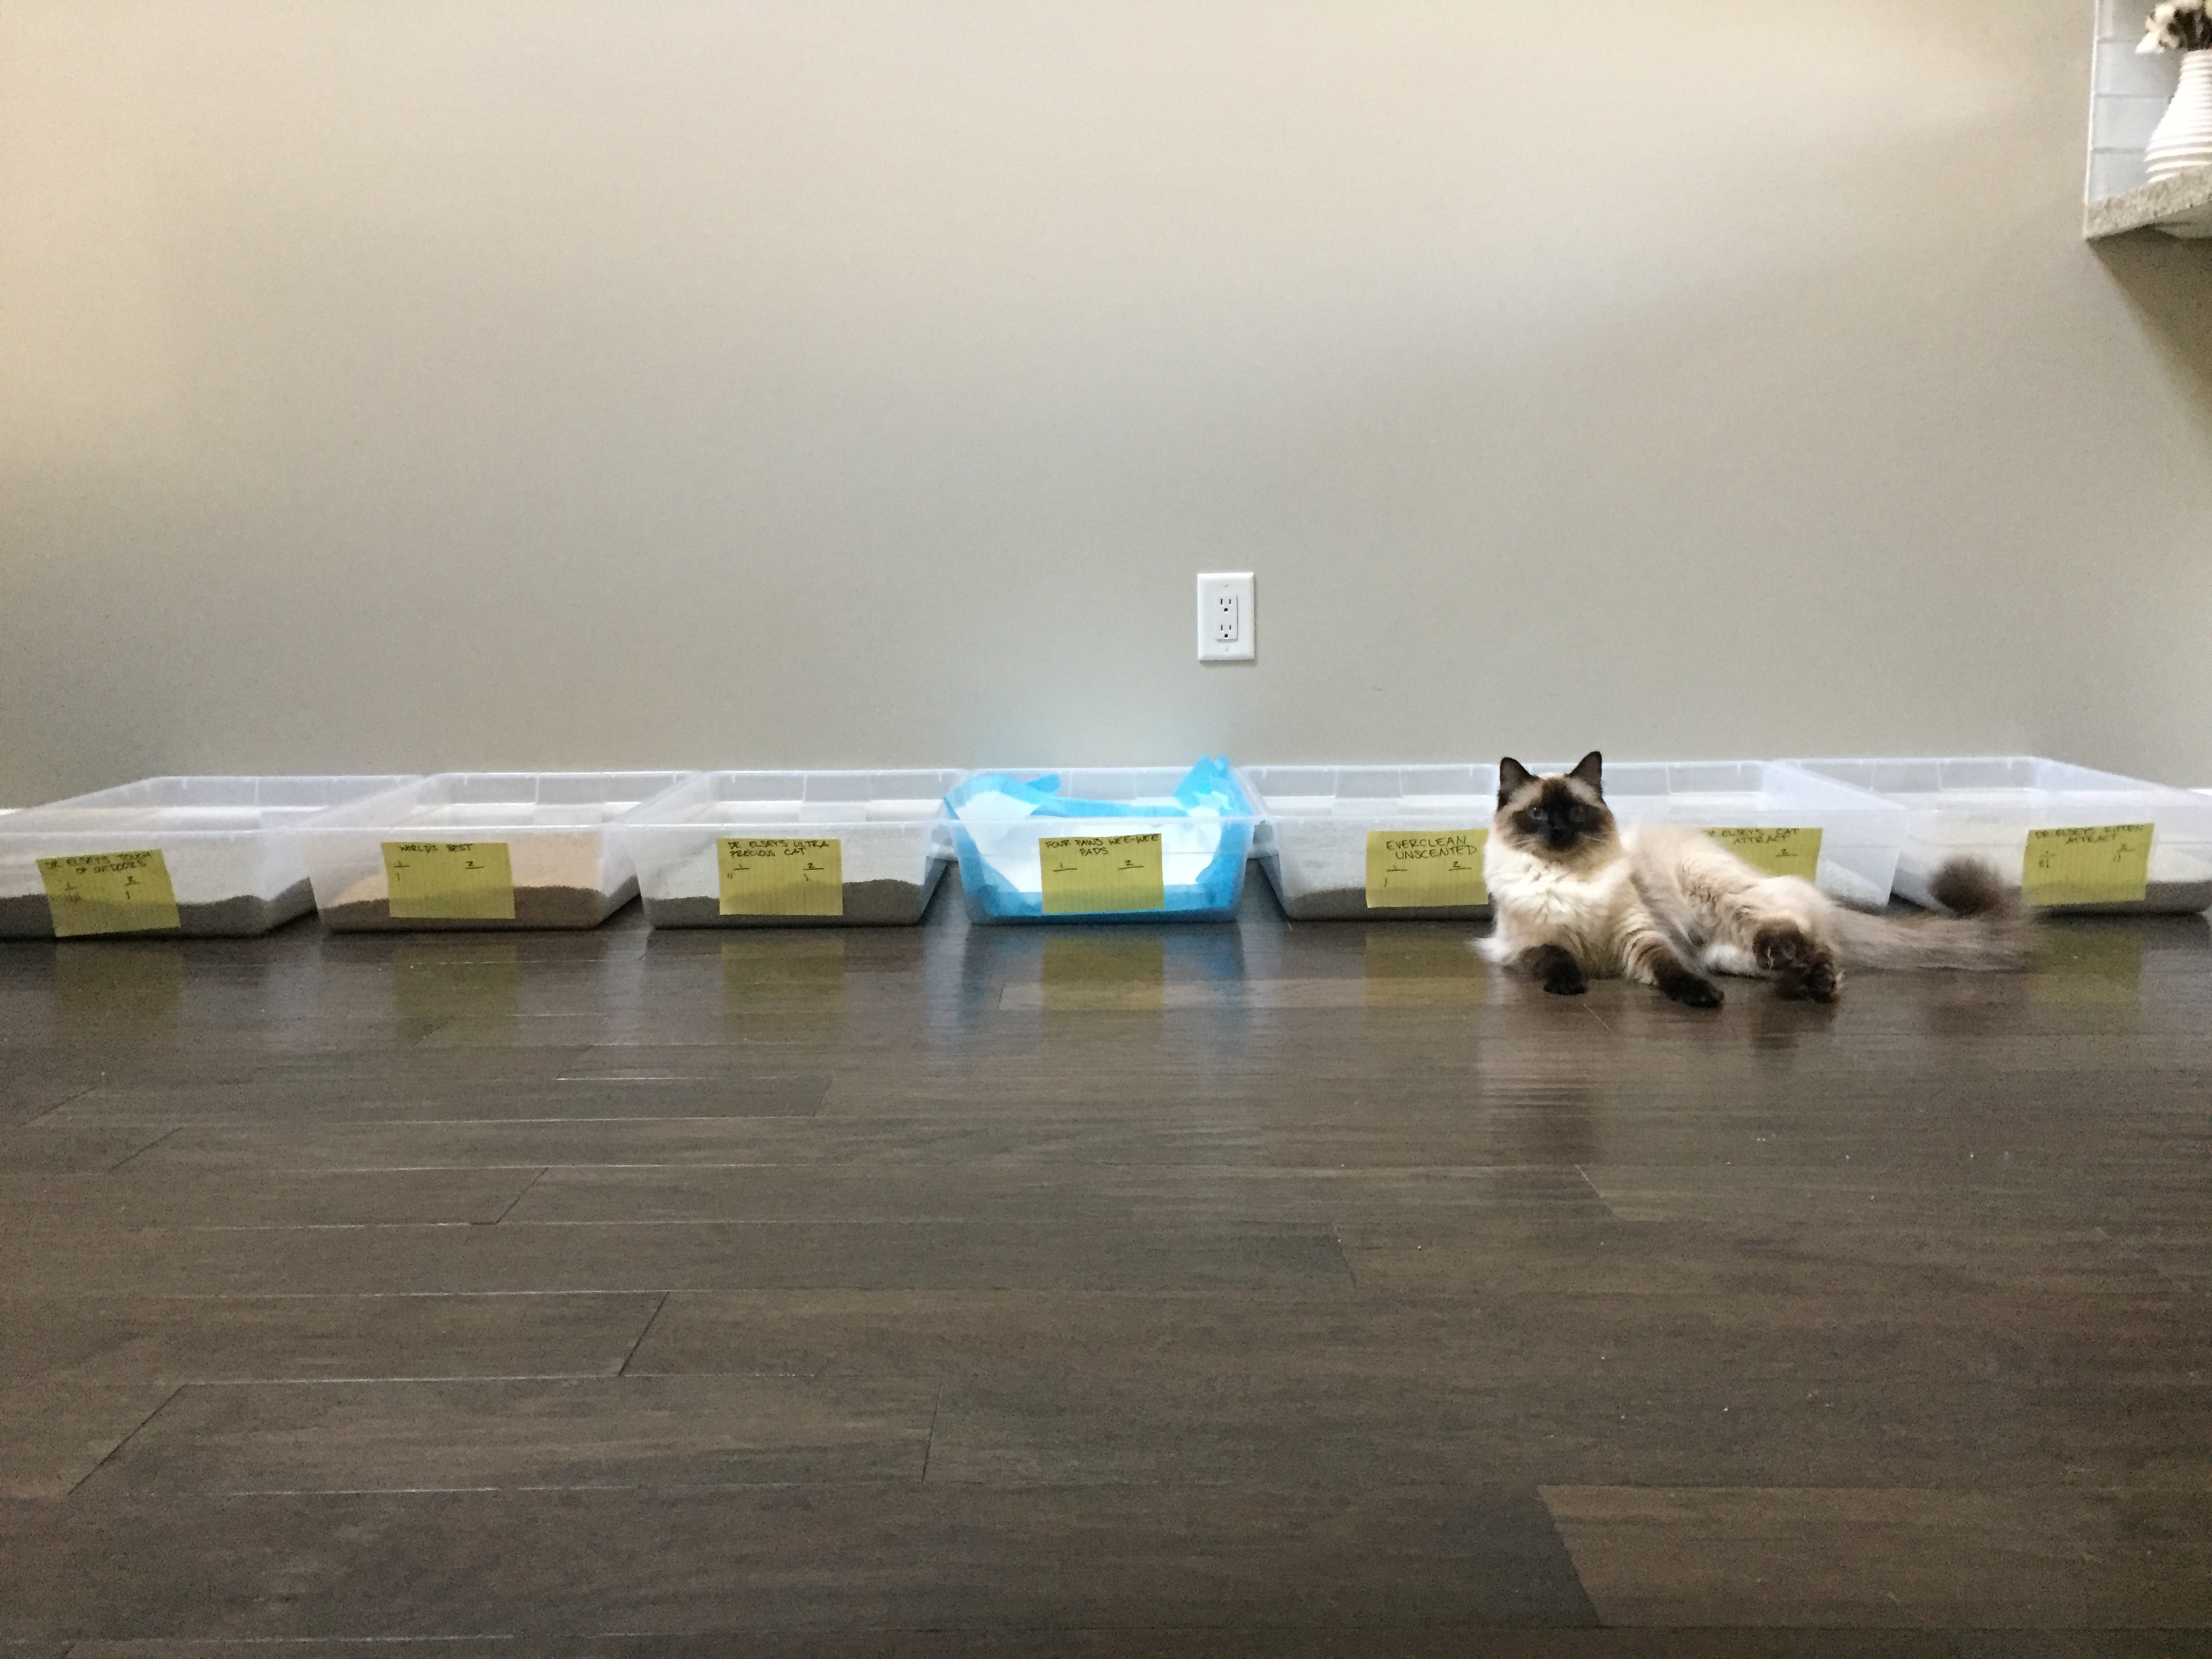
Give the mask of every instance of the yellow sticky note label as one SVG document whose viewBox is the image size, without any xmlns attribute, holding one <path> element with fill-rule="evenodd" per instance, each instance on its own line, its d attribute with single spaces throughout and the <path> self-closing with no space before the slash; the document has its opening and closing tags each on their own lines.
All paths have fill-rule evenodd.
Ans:
<svg viewBox="0 0 2212 1659">
<path fill-rule="evenodd" d="M 37 862 L 46 892 L 55 935 L 61 938 L 178 928 L 179 915 L 163 854 L 159 849 L 142 850 L 38 859 Z"/>
<path fill-rule="evenodd" d="M 1489 830 L 1473 827 L 1466 830 L 1370 830 L 1367 835 L 1365 898 L 1370 908 L 1481 906 L 1489 901 L 1483 871 L 1483 854 Z"/>
<path fill-rule="evenodd" d="M 2023 864 L 2023 896 L 2030 905 L 2047 906 L 2142 902 L 2147 896 L 2148 860 L 2155 826 L 2145 824 L 2036 830 L 2028 834 Z"/>
<path fill-rule="evenodd" d="M 1162 837 L 1155 833 L 1118 836 L 1046 838 L 1039 842 L 1042 881 L 1042 908 L 1047 915 L 1164 909 Z"/>
<path fill-rule="evenodd" d="M 1705 832 L 1746 863 L 1768 875 L 1799 877 L 1809 883 L 1815 879 L 1823 833 L 1820 828 L 1736 827 L 1708 827 Z"/>
<path fill-rule="evenodd" d="M 508 845 L 501 842 L 390 842 L 381 844 L 388 884 L 390 915 L 403 920 L 514 920 L 514 894 Z"/>
<path fill-rule="evenodd" d="M 842 916 L 842 841 L 835 839 L 758 838 L 725 837 L 719 840 L 720 912 L 723 915 Z"/>
</svg>

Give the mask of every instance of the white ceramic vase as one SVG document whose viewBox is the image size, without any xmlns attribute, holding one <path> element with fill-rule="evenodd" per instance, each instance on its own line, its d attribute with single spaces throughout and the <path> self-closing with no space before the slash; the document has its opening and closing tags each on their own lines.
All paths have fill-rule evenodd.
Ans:
<svg viewBox="0 0 2212 1659">
<path fill-rule="evenodd" d="M 2196 168 L 2212 167 L 2212 50 L 2194 50 L 2183 54 L 2176 95 L 2149 139 L 2145 155 L 2147 179 L 2155 181 Z"/>
</svg>

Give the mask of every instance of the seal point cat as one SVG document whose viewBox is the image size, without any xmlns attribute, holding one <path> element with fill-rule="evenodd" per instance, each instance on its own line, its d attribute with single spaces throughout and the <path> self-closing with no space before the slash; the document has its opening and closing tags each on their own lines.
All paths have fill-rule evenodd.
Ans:
<svg viewBox="0 0 2212 1659">
<path fill-rule="evenodd" d="M 1992 870 L 1966 859 L 1946 862 L 1929 885 L 1948 915 L 1876 916 L 1838 905 L 1802 878 L 1761 872 L 1698 830 L 1673 824 L 1619 825 L 1604 799 L 1601 753 L 1594 750 L 1567 773 L 1537 775 L 1510 756 L 1501 762 L 1497 812 L 1486 848 L 1485 873 L 1497 917 L 1494 933 L 1477 945 L 1487 959 L 1528 975 L 1557 995 L 1581 994 L 1591 978 L 1626 976 L 1690 1007 L 1715 1008 L 1724 1000 L 1711 975 L 1765 978 L 1783 997 L 1832 1002 L 1850 969 L 2002 970 L 2026 967 L 2032 955 L 2033 921 Z"/>
</svg>

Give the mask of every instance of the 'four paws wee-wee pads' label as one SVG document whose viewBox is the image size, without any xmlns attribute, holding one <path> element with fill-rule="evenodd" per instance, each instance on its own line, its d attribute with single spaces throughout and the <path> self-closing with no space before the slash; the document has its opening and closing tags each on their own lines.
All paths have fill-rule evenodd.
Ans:
<svg viewBox="0 0 2212 1659">
<path fill-rule="evenodd" d="M 1165 908 L 1162 836 L 1156 833 L 1097 837 L 1070 836 L 1039 840 L 1043 912 L 1048 915 L 1160 910 Z"/>
</svg>

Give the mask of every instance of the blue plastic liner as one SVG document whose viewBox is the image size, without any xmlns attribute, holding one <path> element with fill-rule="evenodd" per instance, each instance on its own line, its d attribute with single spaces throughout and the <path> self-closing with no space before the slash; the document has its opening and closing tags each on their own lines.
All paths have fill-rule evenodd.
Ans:
<svg viewBox="0 0 2212 1659">
<path fill-rule="evenodd" d="M 1251 845 L 1253 807 L 1223 757 L 1205 757 L 1192 767 L 1173 790 L 1170 799 L 1141 804 L 1063 796 L 1058 774 L 1021 780 L 1006 773 L 981 773 L 956 786 L 945 798 L 970 915 L 979 921 L 1047 921 L 1042 891 L 1018 885 L 998 866 L 1006 860 L 1006 843 L 1027 842 L 1016 826 L 1042 819 L 1082 820 L 1133 818 L 1161 822 L 1171 853 L 1175 819 L 1194 817 L 1218 838 L 1212 855 L 1192 880 L 1166 882 L 1162 909 L 1053 915 L 1049 921 L 1226 920 L 1234 915 Z M 974 827 L 988 839 L 1000 842 L 996 863 L 958 817 L 959 808 L 980 795 L 998 793 L 1030 809 L 1021 816 Z M 1002 827 L 1009 833 L 1002 838 L 991 834 Z"/>
</svg>

